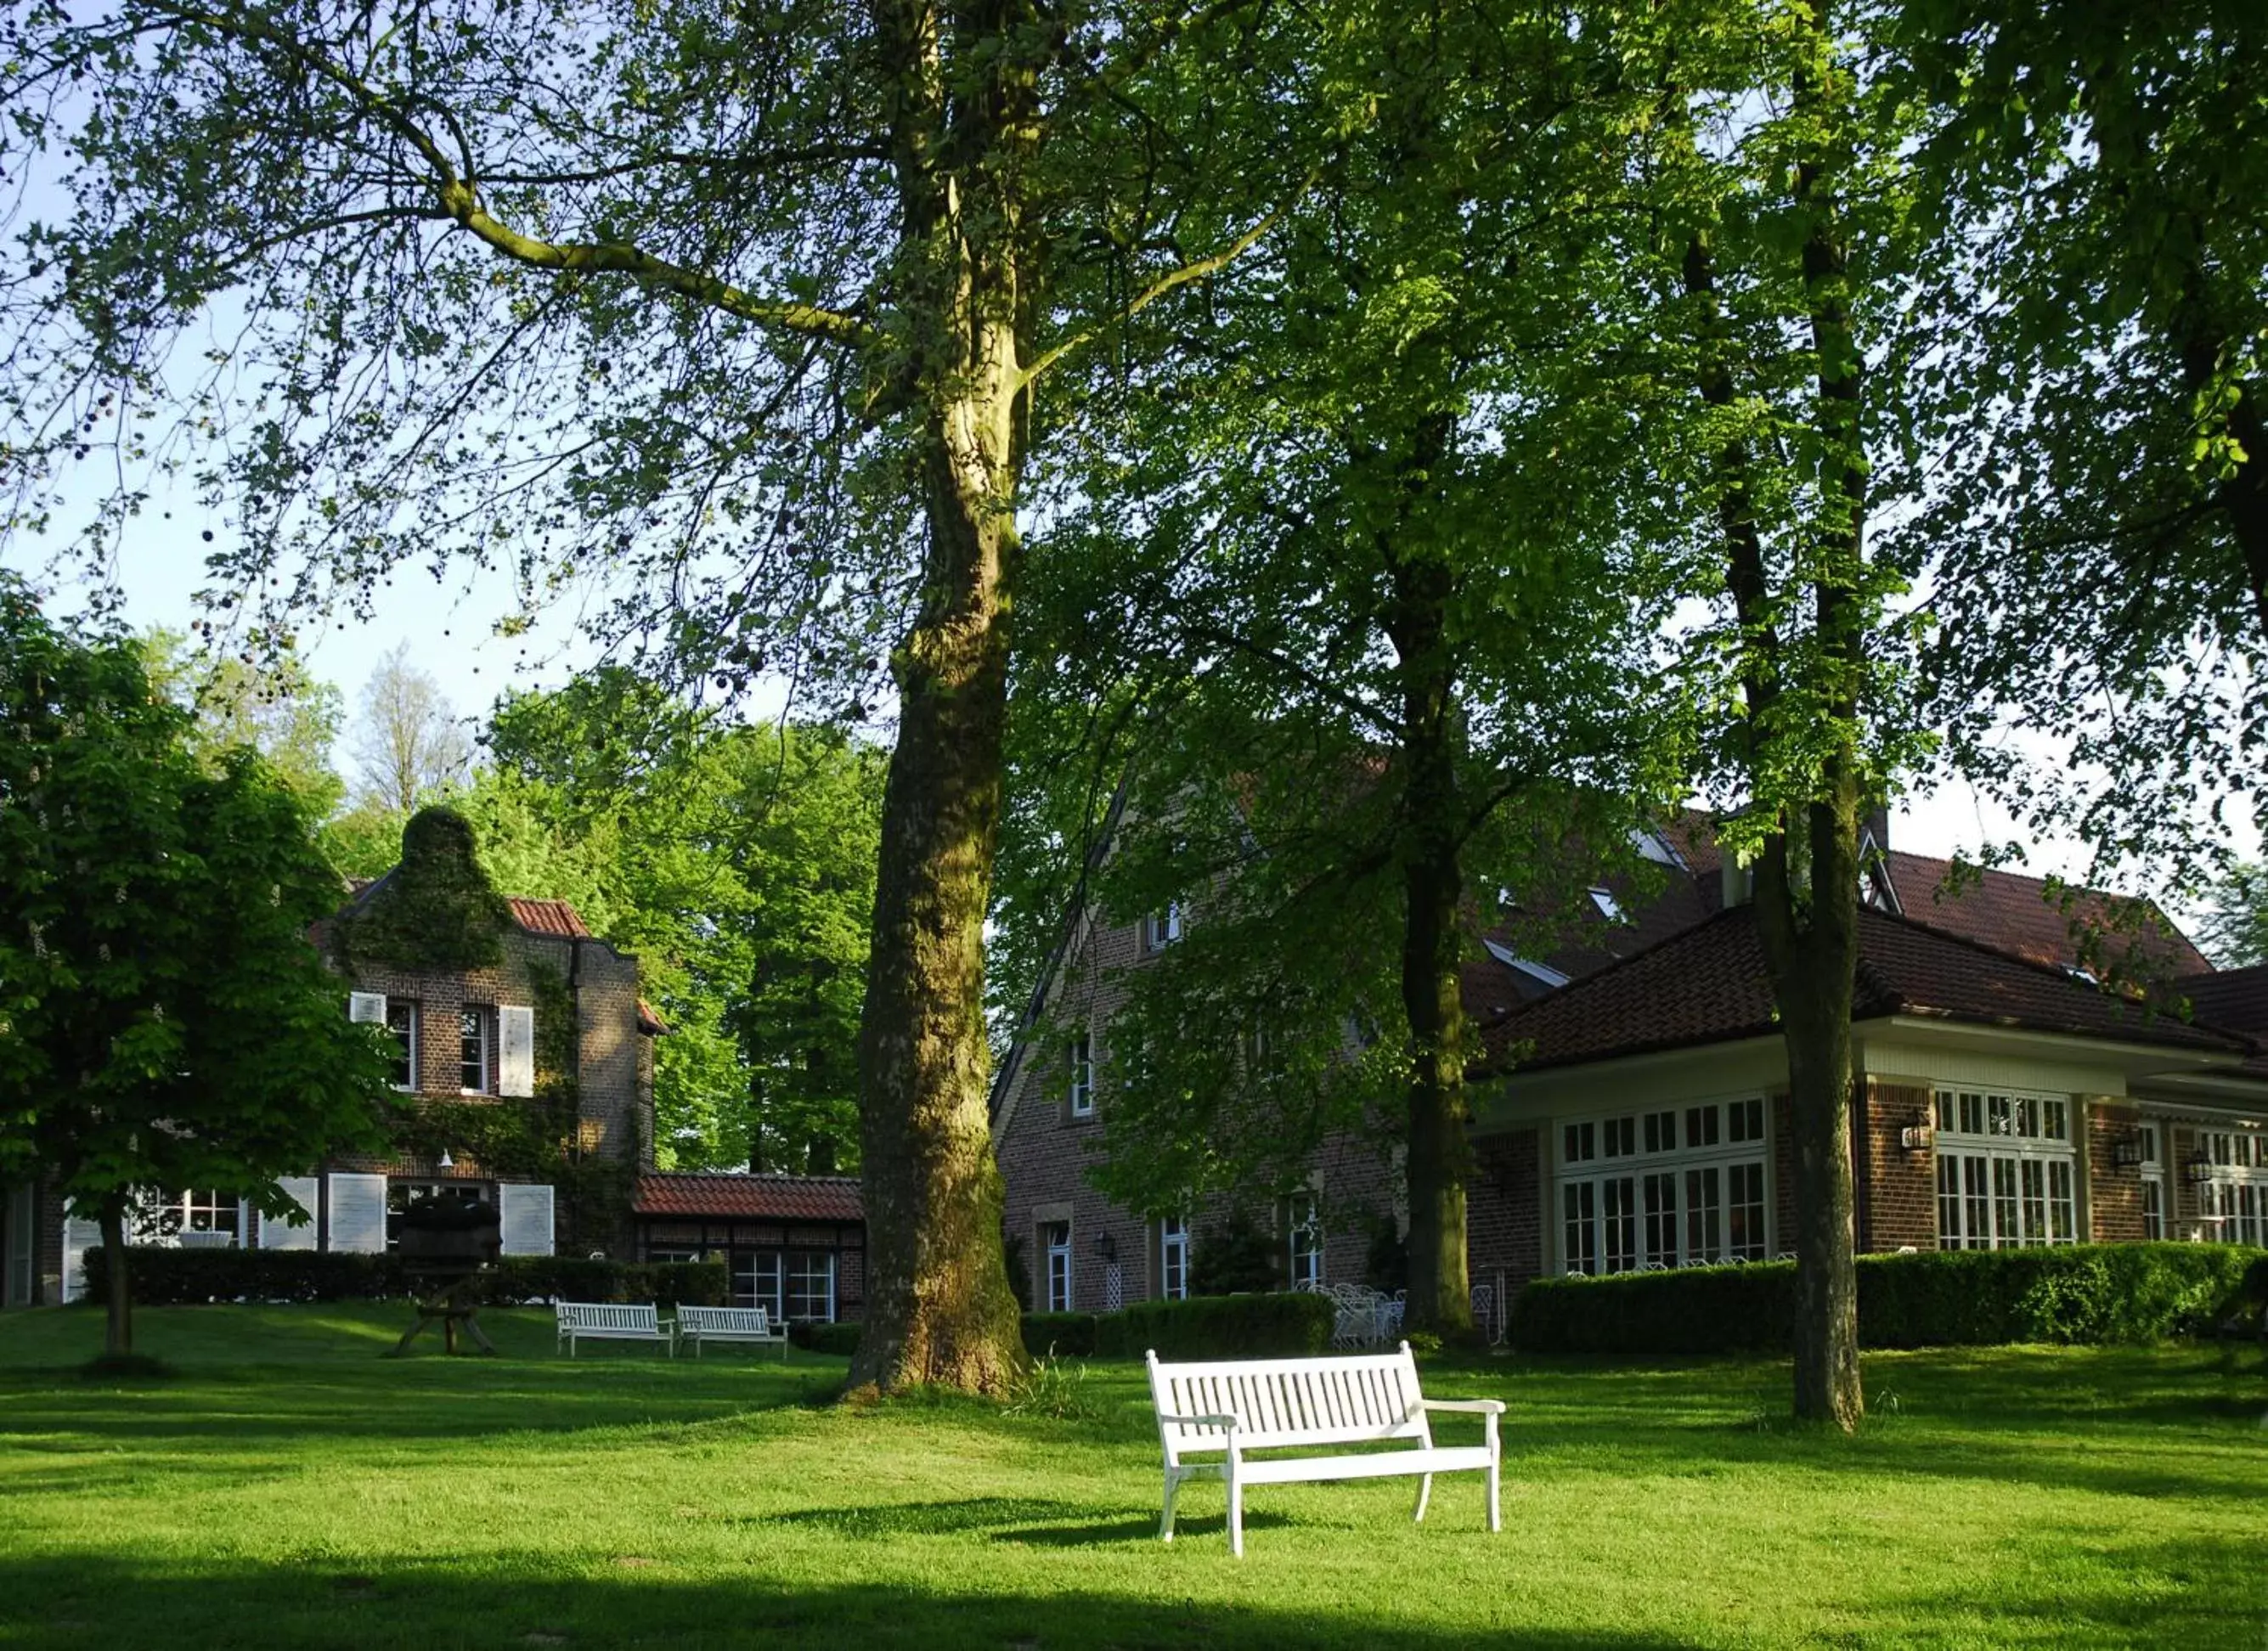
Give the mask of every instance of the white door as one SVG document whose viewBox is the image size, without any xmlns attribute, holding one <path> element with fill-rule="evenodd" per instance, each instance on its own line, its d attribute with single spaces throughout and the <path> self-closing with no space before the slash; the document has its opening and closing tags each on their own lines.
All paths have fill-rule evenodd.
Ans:
<svg viewBox="0 0 2268 1651">
<path fill-rule="evenodd" d="M 279 1177 L 277 1185 L 298 1203 L 307 1214 L 301 1222 L 261 1215 L 258 1224 L 258 1244 L 261 1249 L 315 1251 L 319 1246 L 319 1226 L 320 1185 L 317 1177 Z"/>
<path fill-rule="evenodd" d="M 381 1253 L 387 1249 L 387 1177 L 379 1175 L 335 1172 L 328 1177 L 329 1195 L 328 1249 L 333 1251 Z"/>
<path fill-rule="evenodd" d="M 507 1255 L 549 1256 L 554 1252 L 554 1192 L 550 1185 L 504 1183 L 498 1185 L 501 1253 Z"/>
</svg>

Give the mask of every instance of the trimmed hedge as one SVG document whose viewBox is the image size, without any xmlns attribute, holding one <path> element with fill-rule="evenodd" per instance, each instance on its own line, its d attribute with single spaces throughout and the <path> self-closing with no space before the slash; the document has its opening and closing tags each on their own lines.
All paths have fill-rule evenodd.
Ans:
<svg viewBox="0 0 2268 1651">
<path fill-rule="evenodd" d="M 1298 1355 L 1322 1352 L 1328 1346 L 1336 1312 L 1329 1298 L 1308 1293 L 1270 1293 L 1145 1302 L 1107 1314 L 1054 1313 L 1027 1315 L 1023 1322 L 1023 1341 L 1035 1356 L 1092 1357 L 1138 1357 L 1152 1348 L 1166 1358 Z"/>
<path fill-rule="evenodd" d="M 792 1346 L 828 1355 L 848 1357 L 855 1354 L 863 1328 L 858 1321 L 825 1322 L 814 1320 L 793 1320 L 788 1324 L 788 1339 Z"/>
<path fill-rule="evenodd" d="M 188 1250 L 161 1246 L 129 1246 L 132 1287 L 136 1304 L 167 1305 L 231 1302 L 320 1302 L 409 1297 L 418 1276 L 399 1255 L 233 1249 Z M 730 1281 L 724 1262 L 633 1263 L 571 1257 L 508 1257 L 480 1274 L 482 1300 L 493 1302 L 568 1300 L 624 1302 L 722 1304 L 727 1300 Z M 87 1301 L 99 1302 L 107 1292 L 105 1251 L 98 1246 L 86 1251 Z"/>
<path fill-rule="evenodd" d="M 2211 1326 L 2235 1313 L 2258 1310 L 2268 1291 L 2268 1256 L 2257 1250 L 2220 1244 L 2148 1244 L 1871 1255 L 1857 1260 L 1860 1344 L 1884 1348 L 2014 1343 L 2146 1343 Z M 1511 1313 L 1511 1340 L 1524 1352 L 1691 1354 L 1787 1351 L 1793 1336 L 1794 1264 L 1786 1262 L 1531 1281 L 1516 1299 Z"/>
</svg>

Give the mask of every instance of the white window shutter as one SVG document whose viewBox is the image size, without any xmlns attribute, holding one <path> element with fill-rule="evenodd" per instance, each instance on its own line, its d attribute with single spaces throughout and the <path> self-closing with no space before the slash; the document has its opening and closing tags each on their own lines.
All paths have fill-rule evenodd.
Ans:
<svg viewBox="0 0 2268 1651">
<path fill-rule="evenodd" d="M 507 1097 L 533 1097 L 534 1069 L 532 1008 L 521 1006 L 503 1005 L 497 1010 L 500 1034 L 499 1072 L 499 1094 Z"/>
<path fill-rule="evenodd" d="M 100 1246 L 101 1234 L 99 1222 L 67 1215 L 63 1224 L 63 1300 L 67 1303 L 83 1299 L 87 1292 L 87 1282 L 84 1269 L 84 1258 L 87 1250 Z"/>
<path fill-rule="evenodd" d="M 387 1249 L 387 1179 L 386 1176 L 338 1172 L 328 1177 L 329 1194 L 329 1250 L 335 1252 L 381 1253 Z"/>
<path fill-rule="evenodd" d="M 550 1256 L 554 1251 L 554 1189 L 549 1185 L 504 1184 L 498 1185 L 501 1253 L 507 1255 Z"/>
<path fill-rule="evenodd" d="M 349 994 L 350 1020 L 354 1023 L 384 1024 L 387 1020 L 387 1000 L 384 994 L 357 992 Z"/>
<path fill-rule="evenodd" d="M 297 1222 L 261 1215 L 257 1225 L 259 1247 L 269 1250 L 316 1250 L 319 1235 L 315 1218 L 319 1205 L 319 1182 L 316 1177 L 280 1177 L 276 1185 L 308 1212 L 305 1221 Z"/>
</svg>

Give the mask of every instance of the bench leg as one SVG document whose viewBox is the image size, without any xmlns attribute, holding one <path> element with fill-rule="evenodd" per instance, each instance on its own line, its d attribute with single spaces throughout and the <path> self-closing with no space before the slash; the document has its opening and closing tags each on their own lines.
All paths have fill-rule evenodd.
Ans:
<svg viewBox="0 0 2268 1651">
<path fill-rule="evenodd" d="M 1232 1470 L 1227 1480 L 1227 1521 L 1230 1546 L 1233 1557 L 1241 1557 L 1243 1553 L 1243 1537 L 1241 1483 Z"/>
<path fill-rule="evenodd" d="M 1174 1508 L 1180 1481 L 1179 1476 L 1168 1468 L 1164 1478 L 1163 1504 L 1160 1533 L 1161 1542 L 1171 1543 L 1174 1533 Z"/>
<path fill-rule="evenodd" d="M 1493 1533 L 1501 1530 L 1499 1497 L 1500 1468 L 1498 1462 L 1492 1459 L 1486 1471 L 1487 1483 L 1487 1529 Z"/>
<path fill-rule="evenodd" d="M 1422 1523 L 1427 1509 L 1432 1481 L 1432 1475 L 1429 1473 L 1421 1476 L 1413 1517 L 1413 1523 Z"/>
</svg>

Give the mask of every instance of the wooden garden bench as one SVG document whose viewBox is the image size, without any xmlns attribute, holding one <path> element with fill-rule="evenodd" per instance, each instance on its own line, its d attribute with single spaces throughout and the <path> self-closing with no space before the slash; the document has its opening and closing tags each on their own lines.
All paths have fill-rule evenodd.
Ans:
<svg viewBox="0 0 2268 1651">
<path fill-rule="evenodd" d="M 661 1343 L 674 1356 L 674 1326 L 660 1319 L 654 1305 L 575 1302 L 562 1301 L 555 1303 L 558 1339 L 571 1359 L 578 1339 L 651 1341 Z"/>
<path fill-rule="evenodd" d="M 1406 1342 L 1394 1354 L 1167 1364 L 1148 1354 L 1149 1379 L 1164 1457 L 1164 1502 L 1160 1537 L 1173 1539 L 1177 1489 L 1186 1479 L 1214 1476 L 1226 1480 L 1228 1539 L 1233 1554 L 1242 1553 L 1242 1490 L 1247 1486 L 1399 1475 L 1421 1476 L 1414 1518 L 1423 1521 L 1435 1472 L 1473 1470 L 1487 1474 L 1487 1529 L 1499 1531 L 1499 1400 L 1436 1401 L 1423 1398 L 1413 1358 Z M 1447 1447 L 1434 1444 L 1427 1417 L 1433 1411 L 1475 1413 L 1484 1417 L 1485 1439 L 1480 1446 Z M 1407 1449 L 1321 1454 L 1319 1447 L 1412 1441 Z M 1249 1452 L 1297 1449 L 1307 1454 L 1254 1458 Z M 1217 1458 L 1189 1462 L 1193 1452 Z"/>
<path fill-rule="evenodd" d="M 784 1324 L 774 1325 L 766 1307 L 703 1306 L 686 1304 L 677 1308 L 676 1327 L 681 1339 L 691 1343 L 698 1358 L 704 1341 L 742 1341 L 777 1346 L 784 1363 L 788 1343 Z"/>
</svg>

